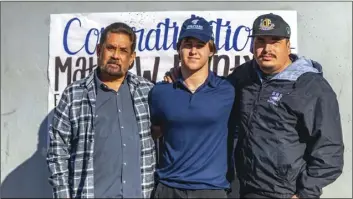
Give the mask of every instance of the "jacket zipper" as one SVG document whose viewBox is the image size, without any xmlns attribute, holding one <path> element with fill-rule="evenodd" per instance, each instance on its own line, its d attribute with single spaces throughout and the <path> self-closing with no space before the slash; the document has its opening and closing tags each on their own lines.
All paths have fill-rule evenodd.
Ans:
<svg viewBox="0 0 353 199">
<path fill-rule="evenodd" d="M 250 127 L 253 117 L 255 111 L 256 113 L 257 109 L 258 103 L 260 100 L 261 92 L 262 92 L 265 82 L 260 84 L 260 88 L 258 93 L 257 98 L 254 103 L 252 110 L 249 117 L 248 123 L 248 127 Z"/>
</svg>

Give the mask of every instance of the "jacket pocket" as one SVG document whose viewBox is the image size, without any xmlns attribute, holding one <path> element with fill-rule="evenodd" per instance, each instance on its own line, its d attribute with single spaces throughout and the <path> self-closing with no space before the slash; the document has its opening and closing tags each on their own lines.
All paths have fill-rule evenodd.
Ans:
<svg viewBox="0 0 353 199">
<path fill-rule="evenodd" d="M 282 152 L 278 152 L 277 159 L 277 166 L 276 171 L 278 176 L 283 182 L 288 183 L 289 186 L 295 186 L 295 183 L 298 175 L 299 175 L 301 168 L 299 165 L 294 162 L 290 162 L 287 157 L 289 155 Z"/>
</svg>

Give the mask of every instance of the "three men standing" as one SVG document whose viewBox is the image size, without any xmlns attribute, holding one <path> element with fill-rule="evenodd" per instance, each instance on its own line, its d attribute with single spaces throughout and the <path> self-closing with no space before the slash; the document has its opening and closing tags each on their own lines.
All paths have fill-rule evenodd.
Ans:
<svg viewBox="0 0 353 199">
<path fill-rule="evenodd" d="M 232 135 L 224 132 L 230 130 L 225 123 L 217 123 L 217 119 L 222 118 L 237 127 L 238 140 L 234 159 L 240 184 L 240 197 L 249 198 L 263 197 L 274 198 L 316 198 L 320 196 L 322 188 L 336 180 L 342 172 L 343 164 L 343 144 L 339 110 L 336 95 L 322 74 L 321 65 L 314 61 L 292 54 L 290 48 L 290 27 L 280 16 L 272 14 L 258 16 L 253 25 L 253 48 L 254 59 L 241 65 L 226 80 L 216 76 L 207 70 L 201 70 L 196 77 L 191 71 L 200 71 L 199 62 L 209 59 L 216 51 L 206 33 L 198 34 L 189 30 L 184 36 L 181 31 L 178 47 L 183 65 L 181 72 L 175 72 L 175 83 L 156 86 L 147 98 L 153 84 L 128 72 L 135 57 L 136 37 L 132 29 L 125 24 L 117 23 L 108 26 L 103 33 L 97 51 L 99 67 L 86 78 L 75 82 L 66 88 L 58 105 L 55 110 L 53 124 L 50 130 L 50 146 L 47 159 L 51 173 L 50 181 L 54 189 L 54 197 L 77 198 L 106 197 L 150 197 L 154 187 L 155 149 L 150 130 L 152 124 L 161 126 L 162 135 L 166 137 L 163 165 L 157 172 L 159 179 L 166 186 L 156 190 L 156 197 L 185 197 L 186 192 L 196 188 L 208 190 L 216 189 L 223 190 L 229 187 L 225 177 L 227 168 L 217 165 L 216 158 L 224 165 L 229 163 L 232 155 L 224 147 L 224 138 Z M 175 100 L 173 104 L 162 103 L 163 96 Z M 209 126 L 210 132 L 197 130 L 200 125 Z M 199 19 L 192 24 L 204 26 L 204 19 Z M 206 95 L 214 92 L 214 100 Z M 214 108 L 220 103 L 225 103 L 223 107 Z M 203 140 L 204 144 L 197 144 L 198 139 Z M 209 112 L 205 112 L 201 107 L 206 106 Z M 219 173 L 212 174 L 217 166 Z M 206 197 L 199 191 L 198 197 Z M 190 139 L 195 141 L 194 149 Z M 231 95 L 235 87 L 235 95 Z M 211 142 L 218 142 L 220 146 Z"/>
</svg>

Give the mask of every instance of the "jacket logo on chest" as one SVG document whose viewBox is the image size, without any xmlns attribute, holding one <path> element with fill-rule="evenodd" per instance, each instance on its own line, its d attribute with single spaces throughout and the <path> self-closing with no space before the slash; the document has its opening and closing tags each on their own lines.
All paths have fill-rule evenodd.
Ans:
<svg viewBox="0 0 353 199">
<path fill-rule="evenodd" d="M 278 106 L 278 103 L 282 97 L 282 94 L 278 92 L 274 91 L 273 91 L 271 95 L 267 101 L 268 102 L 276 106 Z"/>
</svg>

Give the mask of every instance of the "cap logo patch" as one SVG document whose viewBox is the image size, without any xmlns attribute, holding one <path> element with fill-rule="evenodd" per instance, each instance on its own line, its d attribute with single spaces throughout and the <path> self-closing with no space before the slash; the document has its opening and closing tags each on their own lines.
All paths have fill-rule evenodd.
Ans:
<svg viewBox="0 0 353 199">
<path fill-rule="evenodd" d="M 259 29 L 262 30 L 272 30 L 274 28 L 275 24 L 271 23 L 271 20 L 267 18 L 263 19 L 262 18 L 260 24 Z"/>
<path fill-rule="evenodd" d="M 194 29 L 203 30 L 203 26 L 201 25 L 197 25 L 197 24 L 199 20 L 200 19 L 195 19 L 191 21 L 192 25 L 189 25 L 185 28 L 188 29 Z"/>
<path fill-rule="evenodd" d="M 195 25 L 196 25 L 199 20 L 197 19 L 193 20 L 190 22 Z"/>
<path fill-rule="evenodd" d="M 287 34 L 290 35 L 291 31 L 290 32 L 290 27 L 286 27 Z"/>
</svg>

